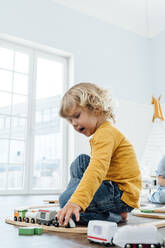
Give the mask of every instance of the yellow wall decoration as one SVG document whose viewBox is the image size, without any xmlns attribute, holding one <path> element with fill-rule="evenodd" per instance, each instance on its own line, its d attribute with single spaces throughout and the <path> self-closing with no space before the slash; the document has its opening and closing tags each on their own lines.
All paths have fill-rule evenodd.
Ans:
<svg viewBox="0 0 165 248">
<path fill-rule="evenodd" d="M 154 104 L 154 114 L 152 120 L 153 123 L 157 118 L 163 120 L 165 119 L 163 113 L 162 108 L 160 102 L 161 97 L 160 95 L 158 99 L 156 99 L 153 95 L 152 98 L 152 102 L 150 103 Z"/>
</svg>

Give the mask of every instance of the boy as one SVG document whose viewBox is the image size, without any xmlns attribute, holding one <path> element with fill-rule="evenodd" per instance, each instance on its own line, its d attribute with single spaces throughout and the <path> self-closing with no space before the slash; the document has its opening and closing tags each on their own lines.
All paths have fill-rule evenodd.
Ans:
<svg viewBox="0 0 165 248">
<path fill-rule="evenodd" d="M 69 89 L 63 97 L 60 111 L 60 115 L 71 123 L 74 129 L 78 132 L 88 137 L 93 135 L 90 141 L 91 151 L 91 156 L 85 155 L 80 155 L 71 165 L 70 172 L 71 178 L 66 190 L 61 195 L 59 199 L 61 209 L 57 215 L 60 225 L 67 225 L 69 220 L 73 216 L 80 224 L 87 224 L 91 220 L 102 220 L 118 222 L 127 220 L 127 213 L 131 211 L 139 206 L 139 199 L 141 187 L 141 177 L 139 167 L 133 147 L 125 137 L 111 123 L 108 119 L 114 120 L 114 115 L 111 106 L 111 100 L 108 95 L 107 91 L 91 83 L 80 83 Z"/>
</svg>

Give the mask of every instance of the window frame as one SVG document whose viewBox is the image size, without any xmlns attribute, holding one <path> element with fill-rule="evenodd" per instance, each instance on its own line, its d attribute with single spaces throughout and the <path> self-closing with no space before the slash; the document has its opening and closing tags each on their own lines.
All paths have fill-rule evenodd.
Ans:
<svg viewBox="0 0 165 248">
<path fill-rule="evenodd" d="M 73 82 L 73 54 L 69 53 L 50 47 L 32 42 L 23 40 L 19 38 L 8 36 L 9 35 L 0 34 L 0 46 L 7 48 L 13 48 L 21 52 L 21 51 L 29 54 L 29 75 L 28 90 L 28 94 L 27 121 L 27 131 L 25 140 L 26 144 L 25 151 L 24 184 L 23 189 L 17 190 L 0 189 L 0 195 L 31 194 L 57 194 L 63 191 L 67 184 L 68 180 L 68 162 L 72 159 L 69 154 L 73 154 L 74 146 L 69 146 L 69 140 L 68 138 L 69 134 L 69 130 L 68 125 L 65 120 L 61 119 L 62 123 L 62 129 L 63 137 L 62 144 L 63 150 L 62 173 L 62 188 L 58 190 L 42 189 L 32 189 L 33 170 L 34 158 L 34 140 L 35 108 L 36 100 L 35 102 L 36 88 L 36 79 L 37 57 L 41 57 L 58 61 L 62 62 L 64 65 L 64 78 L 63 89 L 64 93 L 72 84 L 69 82 Z M 74 143 L 74 141 L 71 142 Z"/>
</svg>

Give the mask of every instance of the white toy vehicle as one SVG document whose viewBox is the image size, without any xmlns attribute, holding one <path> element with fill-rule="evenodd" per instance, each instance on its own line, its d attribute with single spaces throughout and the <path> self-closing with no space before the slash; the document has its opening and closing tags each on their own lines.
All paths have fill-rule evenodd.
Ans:
<svg viewBox="0 0 165 248">
<path fill-rule="evenodd" d="M 89 221 L 88 226 L 88 238 L 89 242 L 101 243 L 105 245 L 112 245 L 112 240 L 114 235 L 117 230 L 117 224 L 114 222 L 102 221 L 96 220 L 92 220 L 94 221 Z"/>
<path fill-rule="evenodd" d="M 27 223 L 31 222 L 32 223 L 36 223 L 36 220 L 38 209 L 29 209 L 25 214 L 25 222 Z"/>
<path fill-rule="evenodd" d="M 118 228 L 118 230 L 114 235 L 113 240 L 113 244 L 114 244 L 120 247 L 133 248 L 157 248 L 162 247 L 163 243 L 163 239 L 161 235 L 158 232 L 156 227 L 152 225 L 148 226 L 125 226 Z"/>
<path fill-rule="evenodd" d="M 38 224 L 48 225 L 46 226 L 48 226 L 52 224 L 52 221 L 55 217 L 57 213 L 57 211 L 53 209 L 54 210 L 50 209 L 39 209 L 39 211 L 37 213 L 36 219 Z"/>
<path fill-rule="evenodd" d="M 56 218 L 57 212 L 57 211 L 53 209 L 49 209 L 51 208 L 47 209 L 39 209 L 39 211 L 37 213 L 36 218 L 36 222 L 39 224 L 48 225 L 46 226 L 54 225 L 55 227 L 59 227 L 59 223 L 57 217 Z M 75 222 L 71 219 L 70 219 L 67 226 L 65 227 L 70 228 L 76 227 Z"/>
</svg>

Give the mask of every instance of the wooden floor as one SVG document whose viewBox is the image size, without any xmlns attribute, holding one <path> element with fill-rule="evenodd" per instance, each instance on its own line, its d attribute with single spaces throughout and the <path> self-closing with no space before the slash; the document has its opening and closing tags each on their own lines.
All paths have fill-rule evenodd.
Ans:
<svg viewBox="0 0 165 248">
<path fill-rule="evenodd" d="M 43 199 L 53 199 L 58 198 L 53 196 L 0 196 L 0 248 L 46 248 L 83 248 L 88 247 L 92 248 L 99 247 L 103 247 L 97 244 L 90 244 L 87 239 L 87 234 L 81 234 L 59 233 L 44 233 L 40 236 L 35 235 L 33 236 L 18 236 L 18 227 L 5 223 L 5 218 L 9 216 L 13 216 L 13 209 L 22 206 L 26 206 L 43 205 Z M 128 224 L 146 223 L 147 222 L 154 221 L 156 220 L 137 217 L 130 215 L 127 225 Z M 162 228 L 158 231 L 165 236 L 165 228 Z"/>
</svg>

